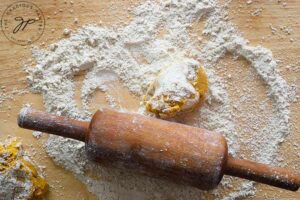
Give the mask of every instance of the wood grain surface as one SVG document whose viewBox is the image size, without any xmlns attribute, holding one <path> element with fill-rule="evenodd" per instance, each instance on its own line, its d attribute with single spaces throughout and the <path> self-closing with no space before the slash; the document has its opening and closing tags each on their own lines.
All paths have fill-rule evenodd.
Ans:
<svg viewBox="0 0 300 200">
<path fill-rule="evenodd" d="M 243 0 L 231 1 L 228 7 L 230 19 L 247 39 L 254 45 L 261 45 L 270 49 L 273 53 L 274 57 L 278 60 L 280 73 L 287 81 L 300 87 L 300 72 L 299 68 L 300 62 L 300 1 L 295 0 L 269 1 L 253 1 L 250 5 Z M 18 113 L 23 104 L 28 103 L 32 104 L 34 108 L 43 110 L 43 101 L 41 95 L 37 94 L 27 93 L 22 95 L 15 94 L 0 104 L 0 140 L 6 139 L 8 135 L 19 137 L 27 151 L 32 155 L 32 159 L 40 165 L 46 166 L 45 171 L 50 187 L 47 199 L 51 200 L 76 199 L 96 199 L 94 195 L 88 192 L 85 186 L 80 182 L 69 172 L 55 165 L 53 161 L 48 157 L 42 146 L 47 138 L 46 134 L 39 140 L 32 137 L 31 131 L 19 129 L 15 120 Z M 43 35 L 33 45 L 44 47 L 64 37 L 62 33 L 65 28 L 75 30 L 84 24 L 93 23 L 99 23 L 109 26 L 118 24 L 123 25 L 129 22 L 132 16 L 127 8 L 140 2 L 136 0 L 121 1 L 113 0 L 102 0 L 68 1 L 29 0 L 42 9 L 45 19 L 45 29 Z M 0 32 L 0 85 L 1 91 L 6 90 L 0 95 L 8 94 L 15 89 L 21 90 L 28 87 L 26 83 L 26 75 L 21 65 L 31 58 L 30 46 L 21 46 L 11 42 Z M 300 110 L 300 100 L 291 104 L 291 110 L 292 132 L 281 146 L 279 153 L 288 167 L 299 167 L 299 152 L 294 153 L 293 144 L 300 144 L 299 126 Z M 284 199 L 293 200 L 300 199 L 300 192 L 291 192 L 259 184 L 257 188 L 257 193 L 254 199 Z M 225 70 L 233 74 L 238 67 L 243 66 L 245 70 L 239 77 L 233 76 L 234 85 L 245 84 L 243 77 L 250 73 L 249 64 L 243 60 L 233 61 L 232 56 L 228 55 L 218 64 L 231 66 Z M 138 100 L 125 89 L 121 87 L 120 83 L 116 83 L 120 90 L 118 94 L 125 100 L 120 103 L 125 107 L 134 110 L 138 105 Z M 266 93 L 264 84 L 259 78 L 256 82 L 248 83 L 248 87 L 256 87 L 259 95 L 264 98 Z M 0 0 L 0 16 L 6 8 L 17 0 Z M 107 106 L 103 94 L 99 93 L 91 101 Z M 192 29 L 200 35 L 203 25 L 199 23 Z M 290 34 L 285 33 L 279 27 L 287 27 L 293 29 Z M 76 83 L 80 84 L 82 77 L 76 77 Z M 234 101 L 235 94 L 228 91 Z M 286 66 L 292 66 L 295 70 L 289 70 Z M 276 33 L 272 33 L 272 27 L 277 29 Z M 257 17 L 253 15 L 256 11 L 260 13 Z M 221 70 L 217 72 L 221 75 L 225 72 Z M 76 17 L 79 23 L 73 23 Z"/>
</svg>

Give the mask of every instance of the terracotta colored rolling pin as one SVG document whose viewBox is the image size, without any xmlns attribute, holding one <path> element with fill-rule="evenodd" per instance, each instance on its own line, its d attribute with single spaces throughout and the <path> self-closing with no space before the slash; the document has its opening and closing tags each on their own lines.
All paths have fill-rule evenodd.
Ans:
<svg viewBox="0 0 300 200">
<path fill-rule="evenodd" d="M 90 123 L 53 115 L 27 108 L 23 108 L 19 114 L 18 123 L 20 127 L 49 133 L 79 140 L 85 142 L 88 157 L 102 164 L 119 168 L 124 168 L 133 170 L 152 177 L 164 178 L 169 180 L 207 190 L 215 188 L 221 180 L 224 174 L 235 176 L 294 191 L 298 190 L 300 183 L 300 173 L 286 169 L 274 167 L 245 160 L 236 159 L 228 155 L 226 140 L 222 135 L 202 129 L 162 120 L 131 113 L 119 112 L 108 109 L 99 110 L 94 115 Z"/>
</svg>

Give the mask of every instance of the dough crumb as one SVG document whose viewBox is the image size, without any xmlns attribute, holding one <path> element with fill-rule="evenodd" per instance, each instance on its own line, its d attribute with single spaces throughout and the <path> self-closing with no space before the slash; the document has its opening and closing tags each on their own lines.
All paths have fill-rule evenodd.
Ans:
<svg viewBox="0 0 300 200">
<path fill-rule="evenodd" d="M 46 193 L 48 189 L 48 184 L 38 169 L 33 163 L 23 150 L 21 143 L 15 138 L 11 138 L 13 139 L 7 140 L 3 143 L 0 143 L 0 199 L 12 199 L 17 200 L 42 199 Z"/>
</svg>

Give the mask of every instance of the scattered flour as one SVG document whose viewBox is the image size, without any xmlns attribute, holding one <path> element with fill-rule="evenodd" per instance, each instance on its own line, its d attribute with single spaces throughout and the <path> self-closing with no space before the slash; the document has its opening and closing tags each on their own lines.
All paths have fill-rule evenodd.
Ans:
<svg viewBox="0 0 300 200">
<path fill-rule="evenodd" d="M 41 136 L 42 138 L 43 133 L 38 131 L 33 131 L 32 133 L 33 137 L 36 137 L 34 138 L 39 139 Z"/>
<path fill-rule="evenodd" d="M 227 93 L 223 78 L 216 75 L 215 67 L 221 58 L 227 53 L 244 58 L 248 61 L 268 87 L 268 95 L 272 101 L 274 108 L 274 113 L 270 117 L 269 123 L 254 137 L 247 144 L 251 146 L 252 159 L 266 163 L 275 162 L 278 145 L 282 142 L 289 132 L 289 108 L 288 85 L 276 71 L 276 62 L 269 50 L 259 46 L 254 48 L 241 36 L 230 22 L 226 21 L 227 17 L 226 9 L 218 5 L 216 0 L 195 0 L 161 2 L 147 1 L 134 9 L 134 18 L 127 26 L 114 28 L 92 25 L 88 25 L 83 27 L 69 37 L 61 40 L 45 49 L 34 48 L 32 52 L 37 64 L 25 67 L 29 74 L 28 78 L 32 91 L 42 94 L 46 111 L 60 115 L 64 115 L 79 119 L 89 120 L 91 115 L 89 108 L 89 98 L 98 90 L 107 91 L 107 82 L 118 79 L 136 96 L 141 97 L 146 94 L 149 84 L 153 82 L 163 68 L 163 63 L 177 53 L 183 54 L 188 58 L 192 58 L 204 64 L 209 82 L 209 90 L 206 102 L 200 110 L 194 113 L 199 121 L 191 125 L 207 128 L 224 134 L 228 140 L 229 151 L 232 155 L 239 156 L 240 146 L 243 142 L 236 130 L 232 108 L 232 103 Z M 85 183 L 90 191 L 97 195 L 101 199 L 159 199 L 194 199 L 205 198 L 205 193 L 213 195 L 219 199 L 235 199 L 240 197 L 251 196 L 255 194 L 254 183 L 225 177 L 220 187 L 213 191 L 206 192 L 193 188 L 137 175 L 124 171 L 102 167 L 87 160 L 84 150 L 84 144 L 80 142 L 55 136 L 50 136 L 46 145 L 47 151 L 54 161 L 74 173 L 78 179 Z M 190 34 L 191 26 L 199 21 L 205 21 L 204 36 L 208 38 L 208 43 L 203 43 L 199 40 L 193 40 Z M 74 77 L 80 73 L 85 73 L 85 78 L 82 84 L 81 91 L 82 108 L 78 107 L 74 99 L 75 89 Z M 229 192 L 230 188 L 237 184 L 241 186 L 234 192 Z M 159 36 L 163 30 L 165 35 Z"/>
</svg>

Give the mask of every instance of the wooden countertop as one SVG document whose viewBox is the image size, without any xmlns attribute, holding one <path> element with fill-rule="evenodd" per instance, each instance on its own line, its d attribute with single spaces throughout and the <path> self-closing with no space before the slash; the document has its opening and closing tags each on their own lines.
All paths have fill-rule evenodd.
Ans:
<svg viewBox="0 0 300 200">
<path fill-rule="evenodd" d="M 279 69 L 283 77 L 290 83 L 294 83 L 300 87 L 300 1 L 294 0 L 283 0 L 279 3 L 276 1 L 266 1 L 262 2 L 257 0 L 249 4 L 242 0 L 232 1 L 229 5 L 229 16 L 233 22 L 242 33 L 244 37 L 248 39 L 252 45 L 261 45 L 272 50 L 274 57 L 279 60 Z M 55 165 L 52 160 L 48 157 L 42 146 L 48 137 L 45 135 L 39 140 L 33 138 L 30 131 L 19 129 L 16 123 L 16 116 L 23 104 L 30 103 L 37 109 L 43 109 L 43 103 L 41 95 L 29 93 L 20 95 L 14 95 L 1 103 L 1 96 L 0 99 L 0 139 L 5 139 L 9 135 L 19 137 L 24 145 L 25 149 L 30 153 L 37 152 L 33 158 L 38 164 L 46 166 L 45 172 L 51 188 L 47 198 L 56 200 L 71 199 L 96 199 L 93 195 L 89 193 L 84 185 L 80 182 L 69 172 Z M 36 0 L 30 1 L 36 4 L 44 14 L 45 20 L 45 25 L 44 34 L 33 44 L 44 47 L 64 37 L 63 36 L 63 29 L 68 28 L 74 30 L 87 23 L 101 23 L 108 26 L 119 23 L 119 19 L 126 17 L 129 21 L 131 17 L 126 8 L 137 3 L 137 0 L 125 1 L 107 0 L 99 1 L 95 0 L 77 1 L 70 3 L 70 1 L 57 1 Z M 27 87 L 26 80 L 26 75 L 22 68 L 22 64 L 31 57 L 30 46 L 20 46 L 8 40 L 3 33 L 0 33 L 0 88 L 3 87 L 9 94 L 14 89 L 22 90 Z M 291 109 L 292 133 L 282 145 L 280 152 L 284 157 L 285 162 L 290 166 L 299 166 L 300 158 L 294 154 L 289 153 L 294 150 L 290 147 L 292 141 L 300 144 L 299 126 L 300 108 L 300 100 L 291 104 Z M 259 184 L 257 194 L 253 199 L 269 199 L 274 196 L 277 199 L 287 199 L 292 200 L 300 199 L 300 191 L 294 193 Z M 2 15 L 7 7 L 17 1 L 13 0 L 2 0 L 0 3 L 0 15 Z M 138 103 L 125 90 L 124 95 L 128 99 L 126 104 L 131 101 L 134 106 Z M 225 57 L 221 62 L 234 65 L 236 63 Z M 291 28 L 291 33 L 289 34 L 280 29 L 283 27 Z M 293 66 L 294 70 L 286 70 L 288 65 Z M 103 96 L 99 95 L 99 98 L 103 104 Z M 253 16 L 255 12 L 260 14 L 257 16 Z M 201 34 L 201 29 L 199 28 L 199 34 Z M 244 64 L 244 61 L 237 61 Z M 78 23 L 73 22 L 78 19 Z"/>
</svg>

